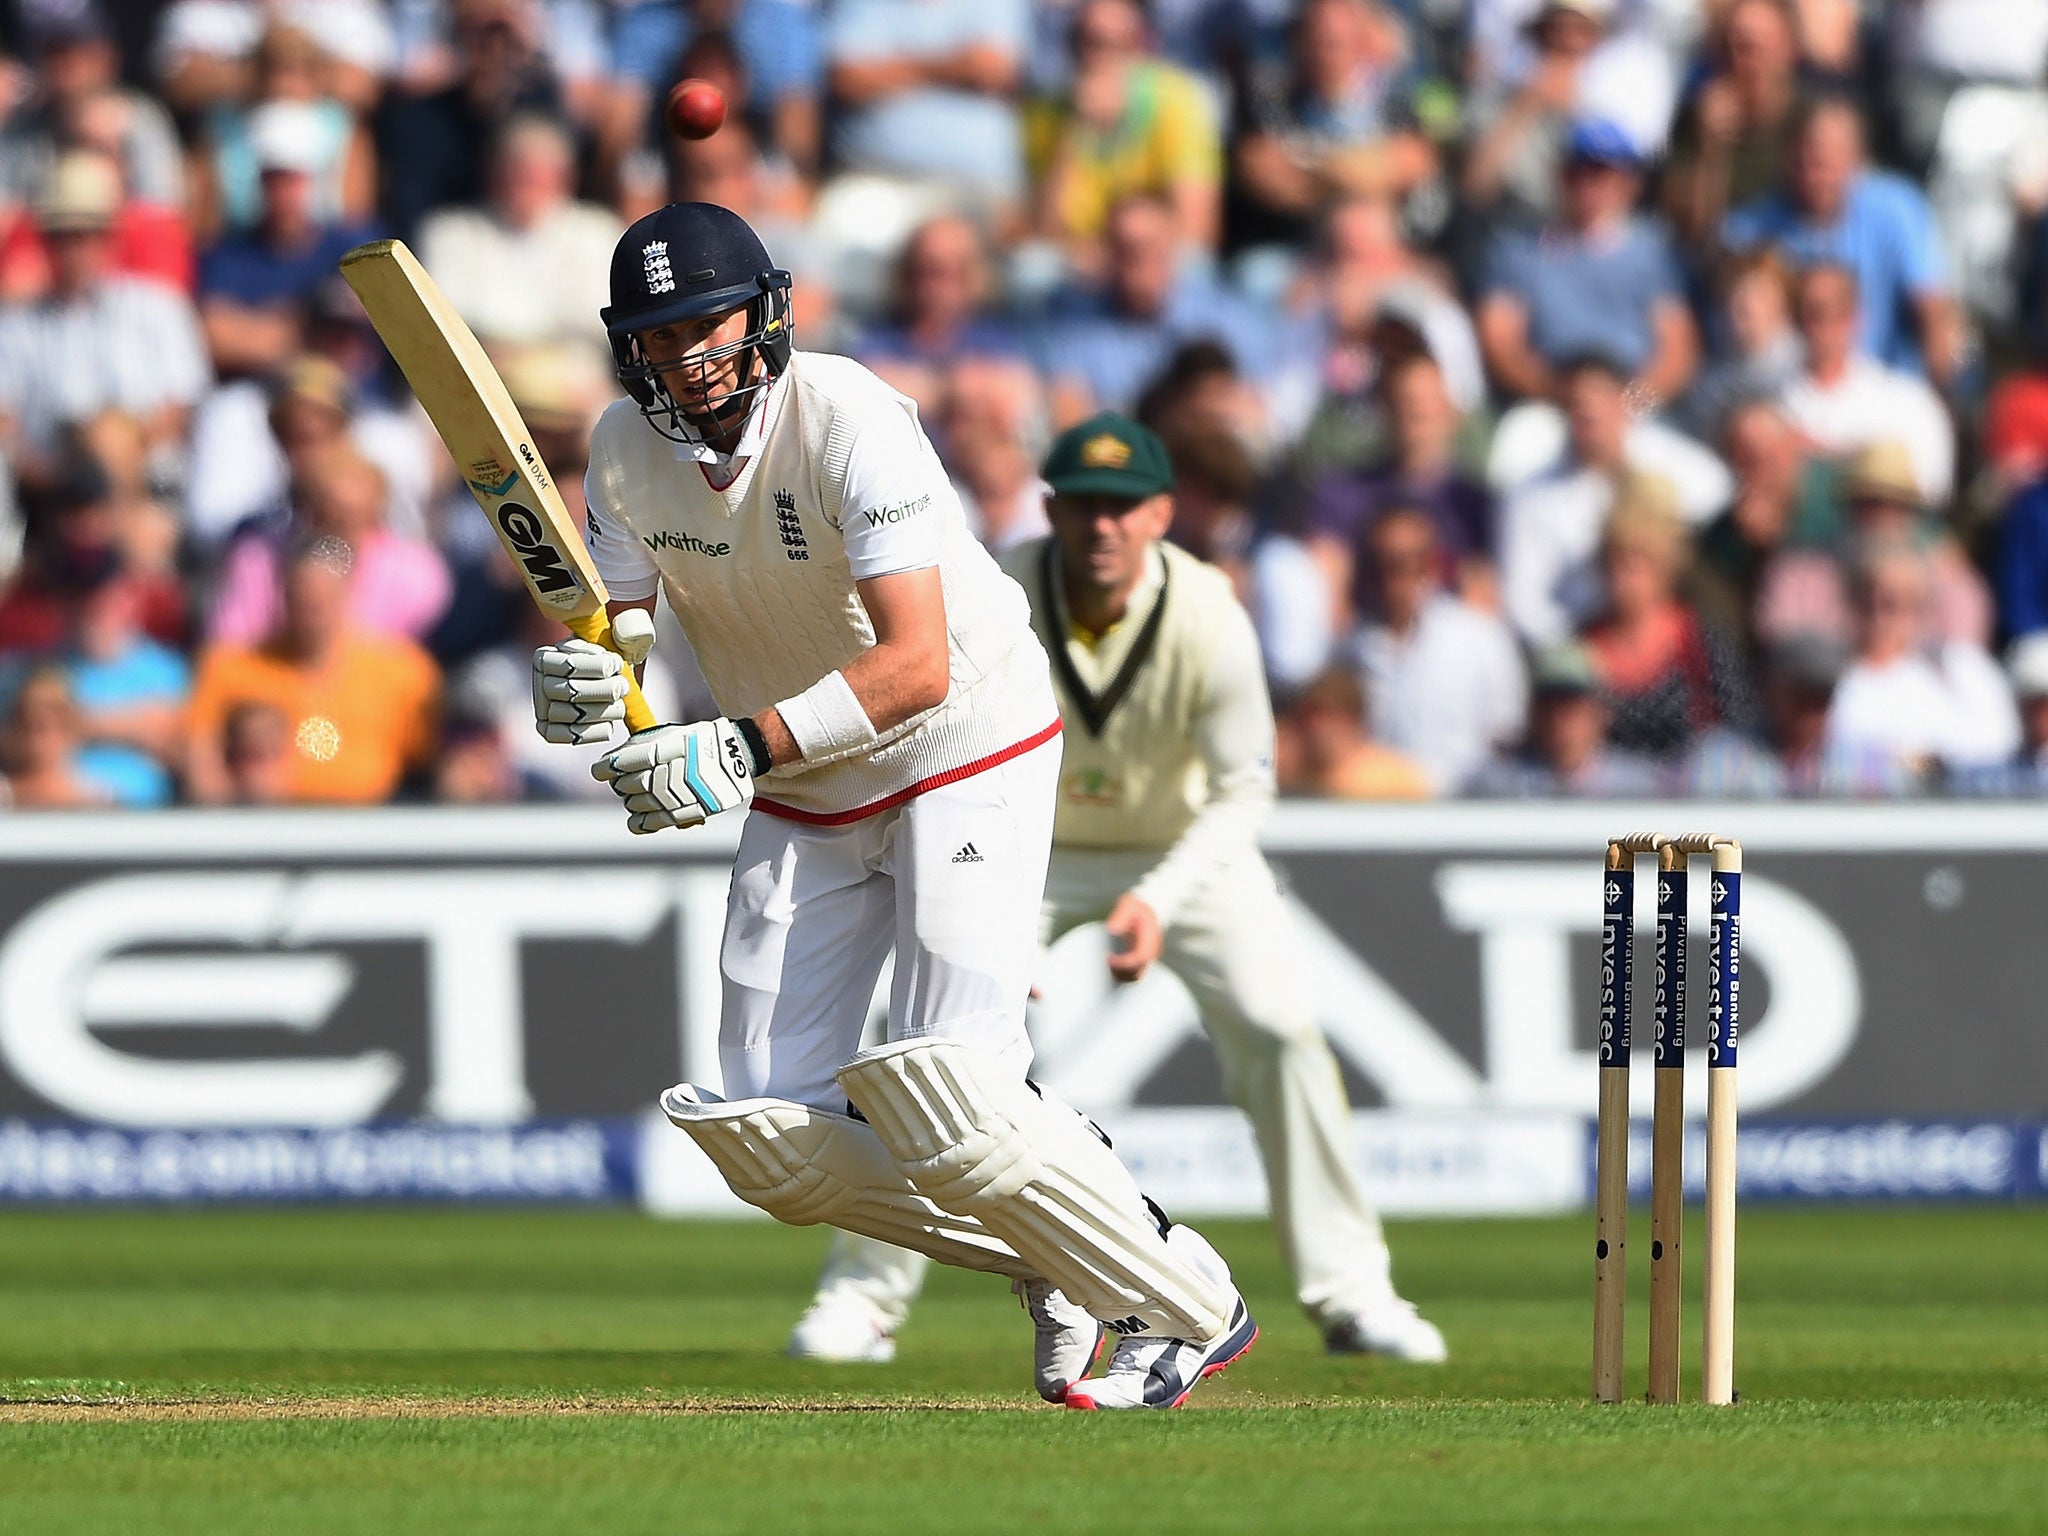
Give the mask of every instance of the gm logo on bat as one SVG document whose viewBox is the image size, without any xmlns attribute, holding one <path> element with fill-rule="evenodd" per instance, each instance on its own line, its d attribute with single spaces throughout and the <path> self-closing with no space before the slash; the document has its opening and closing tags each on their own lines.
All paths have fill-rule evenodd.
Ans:
<svg viewBox="0 0 2048 1536">
<path fill-rule="evenodd" d="M 496 508 L 493 516 L 516 555 L 537 598 L 553 607 L 566 609 L 574 606 L 582 597 L 582 588 L 557 547 L 549 540 L 545 524 L 534 511 L 516 502 L 506 500 Z"/>
</svg>

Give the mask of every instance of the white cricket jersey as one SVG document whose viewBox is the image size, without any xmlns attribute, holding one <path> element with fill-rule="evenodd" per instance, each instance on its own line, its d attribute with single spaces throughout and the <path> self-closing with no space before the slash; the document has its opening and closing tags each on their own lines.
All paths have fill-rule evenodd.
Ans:
<svg viewBox="0 0 2048 1536">
<path fill-rule="evenodd" d="M 1158 859 L 1133 888 L 1165 922 L 1214 875 L 1256 852 L 1256 837 L 1273 800 L 1273 720 L 1255 631 L 1223 572 L 1170 544 L 1159 544 L 1122 620 L 1091 646 L 1071 633 L 1053 540 L 1047 537 L 1005 551 L 1001 564 L 1026 590 L 1038 636 L 1054 657 L 1058 703 L 1068 726 L 1054 831 L 1055 857 L 1068 848 L 1155 850 Z"/>
<path fill-rule="evenodd" d="M 884 809 L 937 784 L 955 781 L 1049 739 L 1060 728 L 1045 655 L 1031 632 L 1025 598 L 969 533 L 959 501 L 908 400 L 852 360 L 800 351 L 755 409 L 728 485 L 714 478 L 718 468 L 653 430 L 630 399 L 613 403 L 595 428 L 587 484 L 590 552 L 614 599 L 637 600 L 664 587 L 721 710 L 729 717 L 751 716 L 803 691 L 874 645 L 875 635 L 855 583 L 881 575 L 938 566 L 947 613 L 951 683 L 945 702 L 883 733 L 879 743 L 827 761 L 780 765 L 764 776 L 756 807 L 791 819 L 836 825 Z"/>
</svg>

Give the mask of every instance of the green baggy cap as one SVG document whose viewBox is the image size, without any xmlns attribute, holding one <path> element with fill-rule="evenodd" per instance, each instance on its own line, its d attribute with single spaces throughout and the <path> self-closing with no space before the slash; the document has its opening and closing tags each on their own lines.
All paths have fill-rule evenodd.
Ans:
<svg viewBox="0 0 2048 1536">
<path fill-rule="evenodd" d="M 1101 495 L 1145 499 L 1169 490 L 1173 482 L 1172 467 L 1165 446 L 1151 430 L 1122 414 L 1103 412 L 1061 433 L 1049 450 L 1040 473 L 1056 495 Z"/>
</svg>

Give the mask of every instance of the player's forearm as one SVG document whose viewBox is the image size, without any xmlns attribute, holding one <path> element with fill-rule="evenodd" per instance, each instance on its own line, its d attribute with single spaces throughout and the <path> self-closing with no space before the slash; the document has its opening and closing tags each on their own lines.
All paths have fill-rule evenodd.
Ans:
<svg viewBox="0 0 2048 1536">
<path fill-rule="evenodd" d="M 864 732 L 877 737 L 944 702 L 950 686 L 950 668 L 947 650 L 913 643 L 877 642 L 838 673 L 843 687 L 829 677 L 801 696 L 753 716 L 772 766 L 836 756 L 861 744 L 856 738 Z"/>
<path fill-rule="evenodd" d="M 950 687 L 950 669 L 948 651 L 942 636 L 937 646 L 916 641 L 880 642 L 865 651 L 844 669 L 847 681 L 877 731 L 887 731 L 944 702 Z"/>
</svg>

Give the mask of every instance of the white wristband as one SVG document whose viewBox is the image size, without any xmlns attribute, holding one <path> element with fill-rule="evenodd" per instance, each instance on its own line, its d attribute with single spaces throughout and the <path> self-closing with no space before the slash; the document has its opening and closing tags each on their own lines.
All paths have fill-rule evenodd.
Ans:
<svg viewBox="0 0 2048 1536">
<path fill-rule="evenodd" d="M 834 670 L 800 694 L 775 705 L 807 764 L 838 757 L 878 742 L 879 735 L 842 672 Z"/>
</svg>

